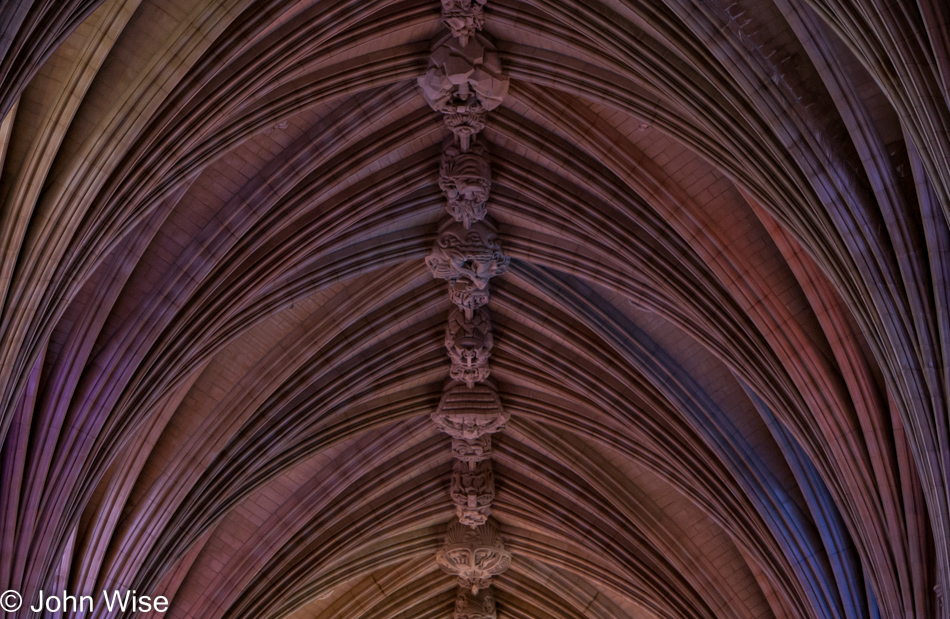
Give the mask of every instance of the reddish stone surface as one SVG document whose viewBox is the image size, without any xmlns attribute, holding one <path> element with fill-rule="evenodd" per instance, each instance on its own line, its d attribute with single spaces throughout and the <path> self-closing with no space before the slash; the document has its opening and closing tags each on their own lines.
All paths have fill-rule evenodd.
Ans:
<svg viewBox="0 0 950 619">
<path fill-rule="evenodd" d="M 491 584 L 498 617 L 855 618 L 950 619 L 950 239 L 950 29 L 944 5 L 934 0 L 616 2 L 489 1 L 480 35 L 493 43 L 510 86 L 476 140 L 492 153 L 488 217 L 512 262 L 491 283 L 491 381 L 510 420 L 491 440 L 494 520 L 514 560 Z M 24 0 L 0 8 L 0 592 L 127 590 L 169 597 L 168 617 L 449 617 L 456 607 L 457 580 L 434 560 L 455 512 L 449 493 L 453 472 L 451 440 L 432 424 L 450 364 L 444 346 L 449 296 L 424 263 L 446 214 L 439 167 L 447 130 L 416 85 L 443 27 L 440 3 L 328 1 Z"/>
</svg>

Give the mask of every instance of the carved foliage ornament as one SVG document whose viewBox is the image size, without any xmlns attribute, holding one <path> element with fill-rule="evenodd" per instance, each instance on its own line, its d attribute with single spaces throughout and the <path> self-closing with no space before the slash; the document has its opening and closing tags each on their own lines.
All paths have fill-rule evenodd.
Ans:
<svg viewBox="0 0 950 619">
<path fill-rule="evenodd" d="M 491 460 L 484 460 L 472 466 L 464 462 L 456 461 L 454 468 L 450 493 L 453 502 L 456 506 L 456 512 L 461 524 L 471 527 L 478 527 L 485 524 L 488 520 L 495 495 L 495 486 Z"/>
<path fill-rule="evenodd" d="M 454 383 L 444 392 L 437 410 L 430 416 L 439 429 L 454 438 L 466 441 L 474 441 L 486 434 L 498 432 L 504 429 L 509 416 L 503 409 L 497 393 L 487 384 L 483 383 L 470 388 L 458 383 Z"/>
<path fill-rule="evenodd" d="M 442 21 L 451 32 L 454 37 L 458 38 L 463 46 L 467 44 L 469 39 L 477 31 L 481 30 L 484 22 L 483 8 L 487 0 L 442 0 Z"/>
<path fill-rule="evenodd" d="M 490 352 L 493 345 L 492 328 L 488 309 L 483 307 L 475 311 L 471 319 L 466 317 L 464 311 L 456 309 L 450 313 L 445 336 L 445 346 L 452 363 L 450 373 L 452 379 L 464 383 L 471 388 L 475 383 L 482 382 L 488 378 L 490 372 L 489 365 Z"/>
<path fill-rule="evenodd" d="M 445 572 L 458 576 L 460 585 L 475 594 L 491 585 L 491 578 L 505 572 L 511 565 L 511 554 L 505 547 L 500 535 L 495 527 L 490 522 L 473 530 L 454 521 L 449 527 L 443 546 L 438 552 L 436 558 L 438 564 Z"/>
<path fill-rule="evenodd" d="M 484 147 L 475 144 L 467 153 L 454 145 L 449 145 L 444 149 L 440 169 L 440 186 L 447 200 L 446 210 L 456 221 L 461 222 L 466 229 L 471 227 L 474 222 L 484 219 L 487 213 L 487 204 L 491 185 L 490 168 Z"/>
</svg>

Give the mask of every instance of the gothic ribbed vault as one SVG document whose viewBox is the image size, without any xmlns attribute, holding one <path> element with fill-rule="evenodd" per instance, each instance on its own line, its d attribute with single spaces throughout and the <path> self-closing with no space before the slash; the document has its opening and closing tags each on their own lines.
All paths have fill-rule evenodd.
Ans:
<svg viewBox="0 0 950 619">
<path fill-rule="evenodd" d="M 493 584 L 499 617 L 507 619 L 654 618 L 950 619 L 950 110 L 950 5 L 938 0 L 488 0 L 484 33 L 494 44 L 511 87 L 478 139 L 492 151 L 490 218 L 512 263 L 492 283 L 492 380 L 511 420 L 493 439 L 494 518 L 514 561 Z M 443 342 L 450 301 L 424 263 L 445 214 L 438 164 L 447 132 L 416 85 L 442 27 L 438 0 L 13 0 L 0 4 L 0 590 L 85 592 L 127 587 L 171 598 L 170 618 L 446 618 L 454 612 L 456 581 L 433 560 L 454 514 L 448 494 L 453 465 L 447 439 L 429 420 L 442 395 L 448 364 Z"/>
</svg>

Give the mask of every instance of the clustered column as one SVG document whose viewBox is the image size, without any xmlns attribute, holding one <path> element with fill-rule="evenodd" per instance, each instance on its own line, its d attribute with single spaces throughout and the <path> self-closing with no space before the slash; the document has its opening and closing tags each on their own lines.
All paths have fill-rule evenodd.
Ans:
<svg viewBox="0 0 950 619">
<path fill-rule="evenodd" d="M 459 578 L 460 589 L 456 600 L 455 619 L 496 619 L 495 602 L 490 588 L 492 577 L 506 571 L 512 560 L 496 527 L 489 522 L 495 493 L 491 435 L 504 429 L 508 416 L 490 379 L 489 357 L 493 345 L 489 279 L 506 271 L 509 264 L 494 227 L 486 219 L 492 176 L 487 149 L 478 139 L 488 112 L 499 105 L 508 91 L 508 79 L 502 75 L 500 60 L 489 40 L 479 33 L 483 25 L 485 0 L 442 0 L 442 22 L 452 31 L 435 42 L 426 73 L 417 80 L 428 103 L 441 115 L 451 135 L 444 144 L 440 168 L 440 186 L 446 198 L 447 218 L 440 227 L 438 237 L 426 262 L 435 278 L 447 280 L 449 297 L 454 306 L 448 317 L 444 343 L 451 361 L 449 380 L 433 419 L 435 424 L 452 439 L 452 451 L 455 461 L 450 493 L 458 518 L 449 525 L 444 544 L 436 556 L 440 567 Z"/>
</svg>

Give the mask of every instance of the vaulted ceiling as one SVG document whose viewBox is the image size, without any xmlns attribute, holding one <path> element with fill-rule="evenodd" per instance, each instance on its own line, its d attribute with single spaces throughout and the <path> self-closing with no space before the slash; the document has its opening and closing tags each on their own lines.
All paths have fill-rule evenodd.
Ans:
<svg viewBox="0 0 950 619">
<path fill-rule="evenodd" d="M 491 153 L 490 217 L 511 263 L 491 284 L 491 381 L 511 419 L 493 438 L 494 522 L 514 559 L 493 584 L 499 618 L 950 618 L 950 564 L 950 7 L 938 0 L 488 0 L 483 35 L 494 45 L 511 87 L 478 139 Z M 449 375 L 443 339 L 451 303 L 425 263 L 446 212 L 438 166 L 448 131 L 417 85 L 442 26 L 439 0 L 24 0 L 0 3 L 0 590 L 85 592 L 126 587 L 170 598 L 168 617 L 445 618 L 455 609 L 456 581 L 433 559 L 456 512 L 448 495 L 453 466 L 448 440 L 431 421 Z"/>
</svg>

